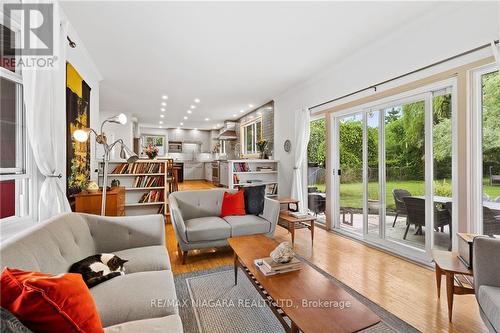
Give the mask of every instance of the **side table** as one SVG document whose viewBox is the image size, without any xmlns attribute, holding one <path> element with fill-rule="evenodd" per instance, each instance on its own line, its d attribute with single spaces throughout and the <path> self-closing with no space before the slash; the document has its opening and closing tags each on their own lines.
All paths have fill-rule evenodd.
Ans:
<svg viewBox="0 0 500 333">
<path fill-rule="evenodd" d="M 445 275 L 446 279 L 446 288 L 448 308 L 448 314 L 449 320 L 451 323 L 452 317 L 454 295 L 474 294 L 473 283 L 472 279 L 473 271 L 467 268 L 458 257 L 458 253 L 438 250 L 433 250 L 432 253 L 435 264 L 435 268 L 438 298 L 440 297 L 441 279 L 442 275 Z M 466 281 L 468 285 L 473 287 L 469 287 L 463 283 Z"/>
</svg>

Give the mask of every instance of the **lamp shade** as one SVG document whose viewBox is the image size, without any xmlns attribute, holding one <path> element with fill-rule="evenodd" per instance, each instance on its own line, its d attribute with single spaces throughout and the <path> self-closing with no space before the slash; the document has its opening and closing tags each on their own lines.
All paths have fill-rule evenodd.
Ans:
<svg viewBox="0 0 500 333">
<path fill-rule="evenodd" d="M 139 158 L 137 154 L 136 154 L 123 144 L 121 144 L 121 148 L 120 155 L 121 158 L 126 160 L 127 162 L 128 163 L 132 163 L 138 160 Z"/>
</svg>

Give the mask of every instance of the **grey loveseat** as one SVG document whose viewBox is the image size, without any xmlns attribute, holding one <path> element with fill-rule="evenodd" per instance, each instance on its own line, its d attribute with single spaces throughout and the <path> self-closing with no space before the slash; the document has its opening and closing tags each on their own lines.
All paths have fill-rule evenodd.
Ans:
<svg viewBox="0 0 500 333">
<path fill-rule="evenodd" d="M 253 215 L 220 217 L 223 195 L 228 189 L 210 189 L 205 190 L 181 191 L 172 193 L 169 197 L 169 204 L 172 224 L 173 224 L 180 254 L 184 264 L 189 250 L 226 246 L 228 238 L 236 236 L 259 234 L 264 234 L 268 236 L 273 236 L 278 221 L 280 206 L 278 201 L 265 198 L 264 211 L 260 216 Z"/>
<path fill-rule="evenodd" d="M 473 261 L 474 283 L 475 293 L 480 309 L 481 316 L 485 324 L 490 332 L 500 332 L 500 261 L 499 257 L 500 253 L 500 239 L 485 237 L 475 237 L 473 244 Z"/>
<path fill-rule="evenodd" d="M 168 255 L 165 245 L 165 232 L 163 215 L 152 215 L 128 217 L 105 217 L 83 214 L 69 213 L 57 216 L 3 242 L 0 248 L 1 266 L 56 274 L 67 272 L 71 264 L 93 254 L 102 253 L 113 253 L 130 261 L 125 264 L 126 274 L 100 284 L 90 289 L 106 333 L 115 332 L 183 332 L 182 324 L 178 314 L 176 293 Z"/>
</svg>

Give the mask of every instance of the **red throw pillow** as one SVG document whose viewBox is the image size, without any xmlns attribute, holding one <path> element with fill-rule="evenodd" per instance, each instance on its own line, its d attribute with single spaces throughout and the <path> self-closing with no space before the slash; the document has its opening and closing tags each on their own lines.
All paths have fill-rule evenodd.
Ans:
<svg viewBox="0 0 500 333">
<path fill-rule="evenodd" d="M 70 273 L 55 275 L 5 268 L 1 276 L 1 306 L 7 309 L 21 321 L 28 328 L 36 332 L 103 332 L 101 322 L 95 304 L 89 291 L 80 274 Z"/>
<path fill-rule="evenodd" d="M 223 217 L 233 215 L 246 215 L 244 197 L 244 190 L 241 190 L 233 194 L 226 192 L 224 193 L 222 205 L 221 212 L 220 216 Z"/>
</svg>

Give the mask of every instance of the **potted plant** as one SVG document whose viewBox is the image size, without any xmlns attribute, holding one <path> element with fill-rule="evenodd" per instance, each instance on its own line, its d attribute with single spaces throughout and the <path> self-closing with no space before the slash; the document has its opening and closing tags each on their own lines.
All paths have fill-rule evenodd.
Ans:
<svg viewBox="0 0 500 333">
<path fill-rule="evenodd" d="M 153 159 L 157 157 L 159 150 L 156 146 L 154 146 L 151 144 L 147 145 L 149 146 L 144 147 L 143 152 L 147 155 L 149 159 Z"/>
<path fill-rule="evenodd" d="M 260 158 L 264 158 L 264 153 L 266 149 L 268 142 L 268 141 L 264 139 L 260 139 L 256 144 L 258 149 L 260 153 Z"/>
</svg>

